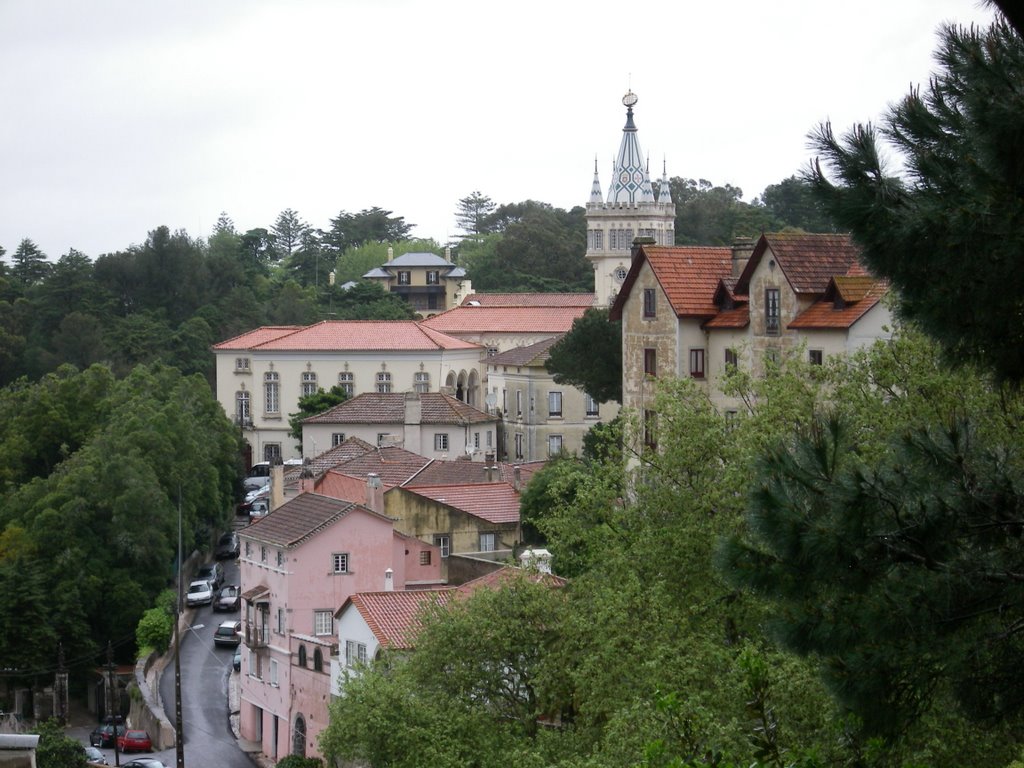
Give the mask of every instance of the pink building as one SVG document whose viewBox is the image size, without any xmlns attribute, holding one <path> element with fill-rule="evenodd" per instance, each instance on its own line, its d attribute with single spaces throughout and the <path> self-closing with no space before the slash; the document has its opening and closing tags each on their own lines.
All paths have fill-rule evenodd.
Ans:
<svg viewBox="0 0 1024 768">
<path fill-rule="evenodd" d="M 320 756 L 316 737 L 327 725 L 331 683 L 331 657 L 337 653 L 334 615 L 350 596 L 358 592 L 404 589 L 407 583 L 430 584 L 440 581 L 440 558 L 435 546 L 394 531 L 392 520 L 356 503 L 305 492 L 241 531 L 240 579 L 243 592 L 244 641 L 240 682 L 240 729 L 242 738 L 259 743 L 264 754 L 276 761 L 288 754 Z"/>
</svg>

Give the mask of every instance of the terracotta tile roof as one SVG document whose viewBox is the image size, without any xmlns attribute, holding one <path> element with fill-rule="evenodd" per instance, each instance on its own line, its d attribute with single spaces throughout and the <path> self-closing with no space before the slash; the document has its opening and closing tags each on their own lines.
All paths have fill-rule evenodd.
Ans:
<svg viewBox="0 0 1024 768">
<path fill-rule="evenodd" d="M 724 310 L 720 312 L 714 317 L 704 323 L 703 327 L 710 329 L 738 329 L 747 327 L 749 324 L 749 306 L 744 304 L 731 310 Z"/>
<path fill-rule="evenodd" d="M 416 321 L 323 321 L 310 326 L 295 328 L 287 332 L 271 333 L 264 328 L 258 329 L 235 339 L 215 345 L 213 349 L 247 349 L 257 351 L 305 351 L 328 350 L 375 351 L 461 349 L 474 349 L 479 345 L 449 336 L 434 329 L 421 327 Z M 239 346 L 241 339 L 252 341 L 244 346 Z"/>
<path fill-rule="evenodd" d="M 312 459 L 310 466 L 315 476 L 319 476 L 328 470 L 338 465 L 365 454 L 377 450 L 376 446 L 356 437 L 349 437 L 337 446 L 323 452 Z"/>
<path fill-rule="evenodd" d="M 500 588 L 518 579 L 525 579 L 533 583 L 542 583 L 552 587 L 562 587 L 568 583 L 566 579 L 553 574 L 521 569 L 517 567 L 504 566 L 467 582 L 455 588 L 456 592 L 463 594 L 472 593 L 482 588 Z"/>
<path fill-rule="evenodd" d="M 310 493 L 300 495 L 255 521 L 240 532 L 241 536 L 277 546 L 293 548 L 332 523 L 353 512 L 359 512 L 376 516 L 374 512 L 362 506 L 350 502 Z"/>
<path fill-rule="evenodd" d="M 846 234 L 772 233 L 762 235 L 758 241 L 737 285 L 737 291 L 746 293 L 750 278 L 762 258 L 770 251 L 796 293 L 822 294 L 833 276 L 845 275 L 859 259 L 860 250 Z"/>
<path fill-rule="evenodd" d="M 666 295 L 677 317 L 712 317 L 719 311 L 712 298 L 721 281 L 732 274 L 732 249 L 728 247 L 694 246 L 642 246 L 638 254 L 634 259 L 623 285 L 611 309 L 610 318 L 614 320 L 621 319 L 623 307 L 644 263 L 648 263 Z"/>
<path fill-rule="evenodd" d="M 460 305 L 420 322 L 423 327 L 447 333 L 507 332 L 512 333 L 565 333 L 570 329 L 574 321 L 583 315 L 587 307 L 581 306 L 476 306 Z"/>
<path fill-rule="evenodd" d="M 886 281 L 876 280 L 866 276 L 838 276 L 831 281 L 822 298 L 814 303 L 806 310 L 787 325 L 788 329 L 848 329 L 880 301 L 887 289 Z"/>
<path fill-rule="evenodd" d="M 368 392 L 363 393 L 341 403 L 322 413 L 303 420 L 303 424 L 405 424 L 406 393 L 398 392 L 386 393 Z M 441 393 L 423 393 L 419 395 L 421 407 L 421 424 L 451 424 L 462 425 L 496 421 L 496 417 L 485 413 L 451 396 Z"/>
<path fill-rule="evenodd" d="M 497 482 L 514 483 L 514 466 L 520 466 L 520 479 L 521 487 L 525 487 L 534 472 L 547 462 L 533 462 L 528 465 L 516 465 L 503 462 L 497 464 L 498 471 L 489 476 L 484 462 L 472 462 L 461 460 L 436 460 L 431 462 L 404 484 L 408 486 L 427 486 L 484 484 Z"/>
<path fill-rule="evenodd" d="M 519 366 L 543 366 L 549 355 L 549 351 L 552 346 L 563 338 L 565 334 L 560 334 L 529 345 L 516 347 L 483 360 L 488 364 Z"/>
<path fill-rule="evenodd" d="M 595 298 L 595 293 L 473 293 L 462 300 L 461 306 L 504 307 L 582 307 L 586 308 L 592 306 Z"/>
<path fill-rule="evenodd" d="M 519 493 L 508 483 L 495 483 L 447 485 L 428 486 L 412 485 L 405 487 L 408 491 L 454 508 L 495 524 L 517 522 L 519 518 Z"/>
<path fill-rule="evenodd" d="M 454 592 L 452 588 L 446 589 L 356 593 L 346 600 L 338 612 L 339 617 L 350 605 L 359 612 L 381 646 L 394 649 L 409 649 L 413 647 L 415 638 L 422 626 L 420 618 L 424 609 L 434 606 L 443 606 L 448 603 Z"/>
<path fill-rule="evenodd" d="M 390 486 L 401 485 L 430 463 L 430 459 L 397 447 L 376 448 L 372 451 L 337 465 L 329 471 L 365 479 L 369 473 L 375 473 L 380 477 L 383 484 Z"/>
<path fill-rule="evenodd" d="M 246 350 L 277 339 L 301 329 L 303 326 L 263 326 L 214 345 L 213 350 L 228 350 L 233 349 Z"/>
</svg>

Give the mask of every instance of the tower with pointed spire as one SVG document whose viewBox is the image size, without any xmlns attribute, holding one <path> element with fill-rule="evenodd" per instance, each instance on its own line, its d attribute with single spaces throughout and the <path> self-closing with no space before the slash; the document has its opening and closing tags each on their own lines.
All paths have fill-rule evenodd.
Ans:
<svg viewBox="0 0 1024 768">
<path fill-rule="evenodd" d="M 586 208 L 587 234 L 587 258 L 594 268 L 595 306 L 609 306 L 614 299 L 630 266 L 632 243 L 636 237 L 652 238 L 657 245 L 673 245 L 675 212 L 664 162 L 662 177 L 656 196 L 649 174 L 649 162 L 641 151 L 633 118 L 633 108 L 639 99 L 631 90 L 621 99 L 626 111 L 626 122 L 617 156 L 613 164 L 611 181 L 606 199 L 602 194 L 596 159 L 592 189 Z"/>
</svg>

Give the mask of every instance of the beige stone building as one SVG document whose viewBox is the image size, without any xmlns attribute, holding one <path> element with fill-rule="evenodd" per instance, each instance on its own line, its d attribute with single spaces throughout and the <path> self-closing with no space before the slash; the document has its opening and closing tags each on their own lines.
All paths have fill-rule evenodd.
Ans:
<svg viewBox="0 0 1024 768">
<path fill-rule="evenodd" d="M 456 306 L 467 296 L 473 293 L 472 285 L 464 270 L 444 258 L 431 253 L 407 253 L 395 258 L 392 249 L 388 248 L 389 262 L 367 273 L 362 277 L 379 283 L 387 290 L 404 298 L 421 317 L 428 317 Z"/>
</svg>

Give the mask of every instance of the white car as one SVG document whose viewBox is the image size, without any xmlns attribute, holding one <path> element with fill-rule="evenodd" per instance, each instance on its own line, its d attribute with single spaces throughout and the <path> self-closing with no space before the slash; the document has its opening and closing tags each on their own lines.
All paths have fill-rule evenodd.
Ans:
<svg viewBox="0 0 1024 768">
<path fill-rule="evenodd" d="M 213 596 L 213 589 L 209 582 L 202 580 L 198 580 L 190 583 L 186 596 L 186 602 L 188 606 L 208 605 L 212 602 Z"/>
</svg>

